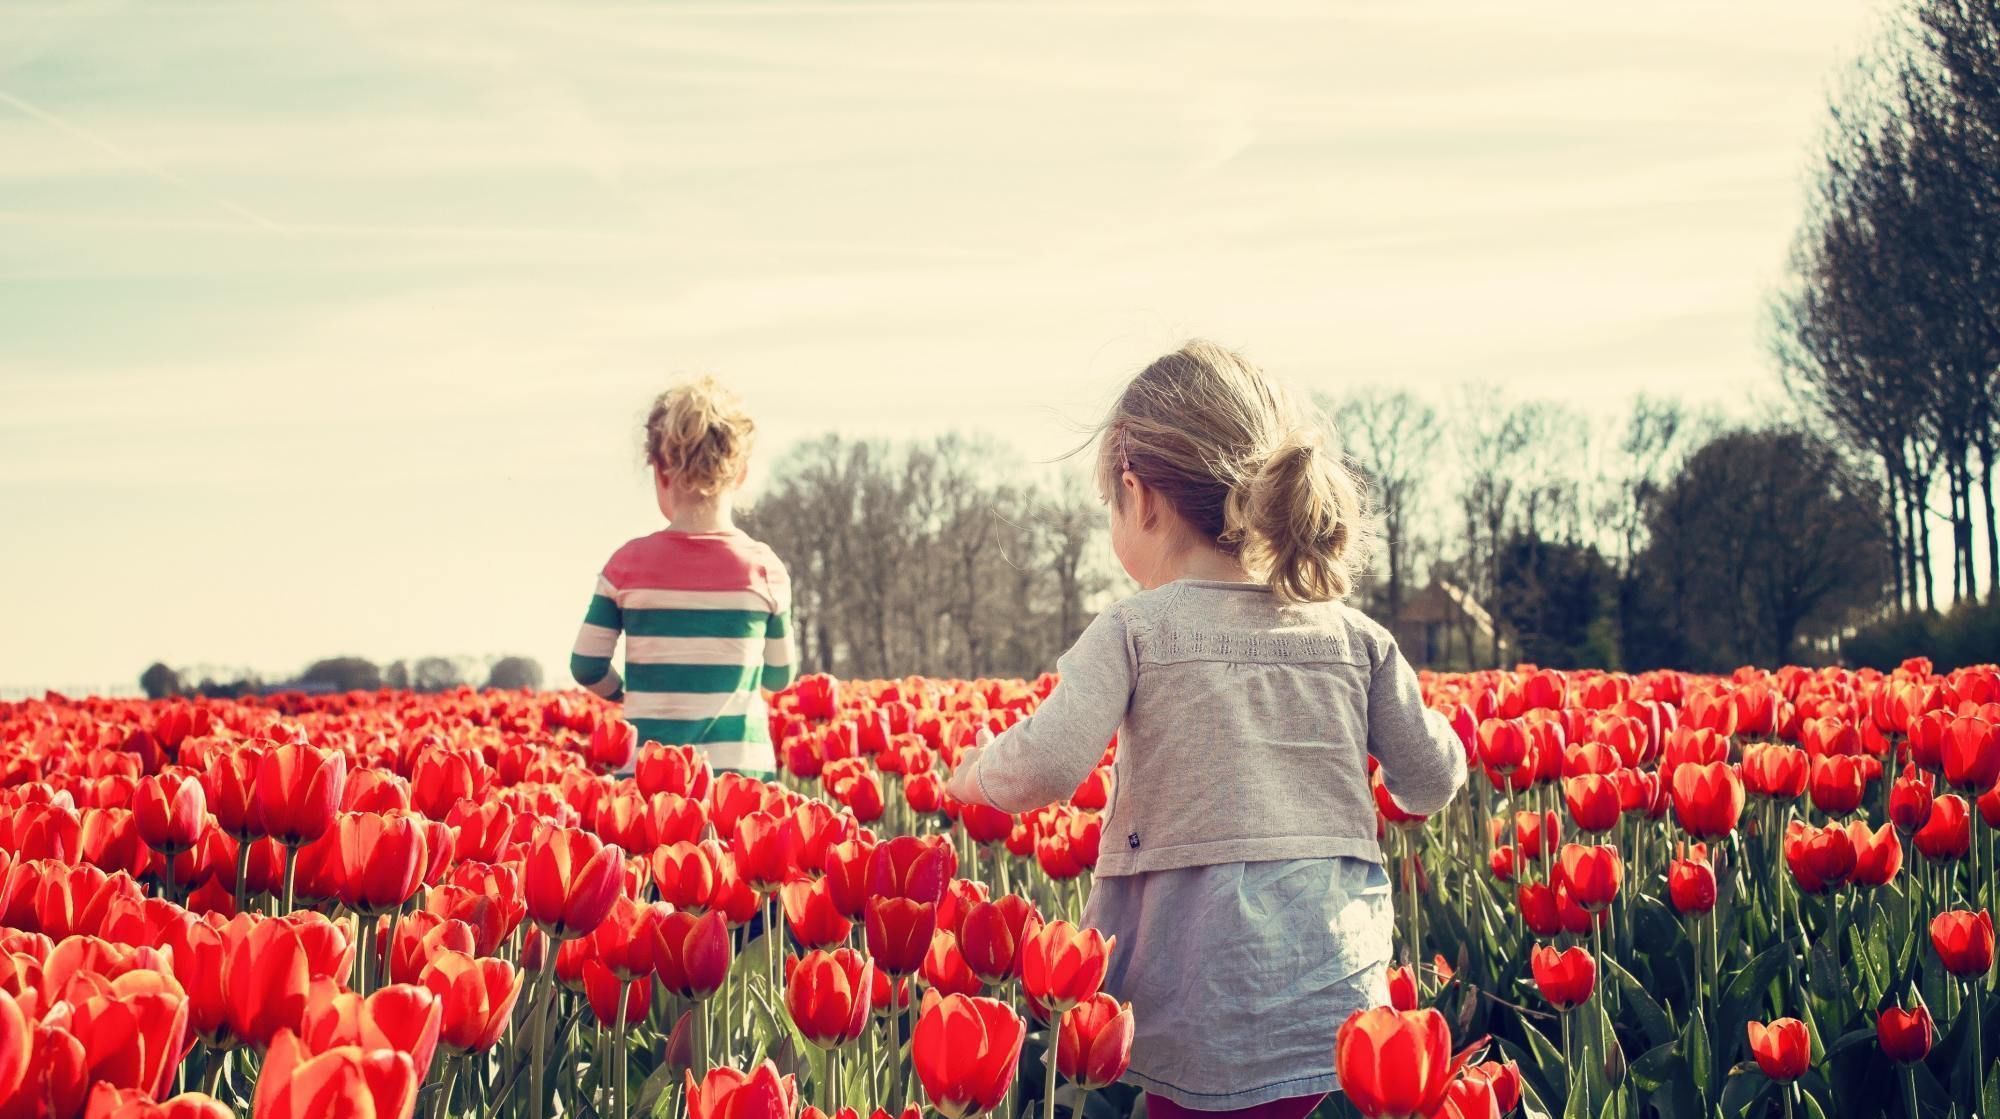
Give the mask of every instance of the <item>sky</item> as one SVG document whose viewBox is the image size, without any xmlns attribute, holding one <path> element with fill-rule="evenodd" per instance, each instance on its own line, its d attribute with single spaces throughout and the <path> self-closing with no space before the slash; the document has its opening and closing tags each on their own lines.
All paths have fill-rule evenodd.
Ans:
<svg viewBox="0 0 2000 1119">
<path fill-rule="evenodd" d="M 197 4 L 28 1 L 0 6 L 0 602 L 0 688 L 130 689 L 146 663 L 243 665 L 281 676 L 322 655 L 529 654 L 559 675 L 598 568 L 618 543 L 659 527 L 637 435 L 649 398 L 678 374 L 715 373 L 739 389 L 759 420 L 762 465 L 792 442 L 828 430 L 879 437 L 984 431 L 1039 459 L 1059 454 L 1149 358 L 1197 334 L 1236 346 L 1273 372 L 1316 390 L 1407 386 L 1448 404 L 1455 385 L 1480 380 L 1610 417 L 1636 392 L 1668 393 L 1740 414 L 1780 401 L 1764 315 L 1796 224 L 1828 91 L 1880 27 L 1880 6 L 1861 0 L 1686 0 L 1673 4 L 1400 0 L 1301 5 L 1037 4 Z"/>
</svg>

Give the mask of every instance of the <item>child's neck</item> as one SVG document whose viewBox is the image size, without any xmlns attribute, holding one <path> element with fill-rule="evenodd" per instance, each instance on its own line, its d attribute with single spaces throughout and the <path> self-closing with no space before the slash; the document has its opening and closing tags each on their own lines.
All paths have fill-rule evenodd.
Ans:
<svg viewBox="0 0 2000 1119">
<path fill-rule="evenodd" d="M 735 531 L 732 503 L 723 499 L 704 503 L 676 506 L 676 514 L 669 526 L 670 531 L 689 533 L 706 533 Z"/>
<path fill-rule="evenodd" d="M 1222 552 L 1216 547 L 1204 544 L 1188 547 L 1171 557 L 1167 573 L 1167 581 L 1185 578 L 1229 582 L 1253 582 L 1239 558 Z"/>
</svg>

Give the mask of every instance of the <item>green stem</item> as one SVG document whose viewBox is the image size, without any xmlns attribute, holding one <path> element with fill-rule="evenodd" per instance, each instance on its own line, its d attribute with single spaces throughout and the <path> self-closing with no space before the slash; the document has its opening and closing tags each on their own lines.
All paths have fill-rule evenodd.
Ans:
<svg viewBox="0 0 2000 1119">
<path fill-rule="evenodd" d="M 287 845 L 285 849 L 285 858 L 283 880 L 283 913 L 290 914 L 294 908 L 294 897 L 295 871 L 298 854 L 298 847 Z"/>
<path fill-rule="evenodd" d="M 247 877 L 251 840 L 239 838 L 235 879 L 235 906 L 238 913 L 245 912 L 247 903 Z"/>
<path fill-rule="evenodd" d="M 698 1081 L 703 1079 L 712 1065 L 709 1052 L 711 1043 L 710 1016 L 710 1003 L 698 1002 L 692 1007 L 690 1019 L 690 1064 Z"/>
<path fill-rule="evenodd" d="M 1914 1066 L 1908 1062 L 1900 1065 L 1906 1119 L 1919 1119 L 1916 1084 Z"/>
<path fill-rule="evenodd" d="M 1043 1119 L 1054 1119 L 1055 1111 L 1055 1096 L 1058 1083 L 1057 1054 L 1060 1040 L 1062 1013 L 1052 1009 L 1048 1045 L 1045 1053 L 1046 1075 L 1044 1100 Z"/>
<path fill-rule="evenodd" d="M 612 1103 L 612 1114 L 615 1119 L 625 1119 L 627 1106 L 626 1063 L 626 1020 L 631 984 L 621 978 L 617 1010 L 612 1032 L 613 1048 L 611 1065 Z"/>
<path fill-rule="evenodd" d="M 534 1037 L 530 1070 L 530 1090 L 529 1113 L 535 1119 L 542 1119 L 546 1102 L 544 1092 L 548 1034 L 548 1021 L 555 999 L 553 972 L 558 945 L 552 931 L 544 930 L 545 949 L 541 972 L 541 993 L 534 1010 Z"/>
<path fill-rule="evenodd" d="M 1972 1066 L 1974 1077 L 1972 1093 L 1977 1100 L 1983 1090 L 1987 1070 L 1984 1062 L 1982 1029 L 1983 1001 L 1980 996 L 1978 983 L 1969 977 L 1965 980 L 1966 994 L 1966 1006 L 1971 1016 L 1971 1047 L 1973 1058 Z"/>
<path fill-rule="evenodd" d="M 434 1102 L 433 1113 L 434 1119 L 444 1119 L 451 1114 L 451 1098 L 454 1092 L 460 1065 L 458 1060 L 447 1058 L 444 1063 L 444 1078 Z"/>
</svg>

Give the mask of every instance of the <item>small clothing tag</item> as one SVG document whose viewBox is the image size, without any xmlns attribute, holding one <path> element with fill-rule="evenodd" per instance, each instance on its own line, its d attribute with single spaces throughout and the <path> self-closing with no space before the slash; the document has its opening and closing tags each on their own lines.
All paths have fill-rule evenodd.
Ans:
<svg viewBox="0 0 2000 1119">
<path fill-rule="evenodd" d="M 1128 847 L 1137 850 L 1140 846 L 1141 842 L 1139 833 L 1135 831 L 1129 834 L 1128 839 Z"/>
</svg>

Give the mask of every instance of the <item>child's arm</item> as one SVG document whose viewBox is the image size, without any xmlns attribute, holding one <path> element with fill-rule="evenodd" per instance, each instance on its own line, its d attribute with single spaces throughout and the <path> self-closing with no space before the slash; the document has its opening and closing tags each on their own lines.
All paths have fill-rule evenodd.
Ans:
<svg viewBox="0 0 2000 1119">
<path fill-rule="evenodd" d="M 1374 670 L 1369 694 L 1368 750 L 1379 760 L 1383 782 L 1397 803 L 1409 812 L 1426 816 L 1445 807 L 1468 777 L 1463 745 L 1444 715 L 1425 706 L 1416 674 L 1391 638 Z"/>
<path fill-rule="evenodd" d="M 1012 812 L 1029 811 L 1069 796 L 1101 759 L 1129 706 L 1135 678 L 1126 626 L 1117 610 L 1101 613 L 1058 662 L 1059 683 L 1034 712 L 964 760 L 951 780 L 952 795 L 962 799 Z"/>
<path fill-rule="evenodd" d="M 788 574 L 783 566 L 774 560 L 774 566 L 767 571 L 766 576 L 773 605 L 772 612 L 766 624 L 766 637 L 760 685 L 764 690 L 780 691 L 796 680 L 796 649 L 791 627 L 792 599 Z"/>
<path fill-rule="evenodd" d="M 622 612 L 617 602 L 617 589 L 601 574 L 572 652 L 570 667 L 573 680 L 596 695 L 615 701 L 623 699 L 622 680 L 611 664 L 622 627 Z"/>
</svg>

